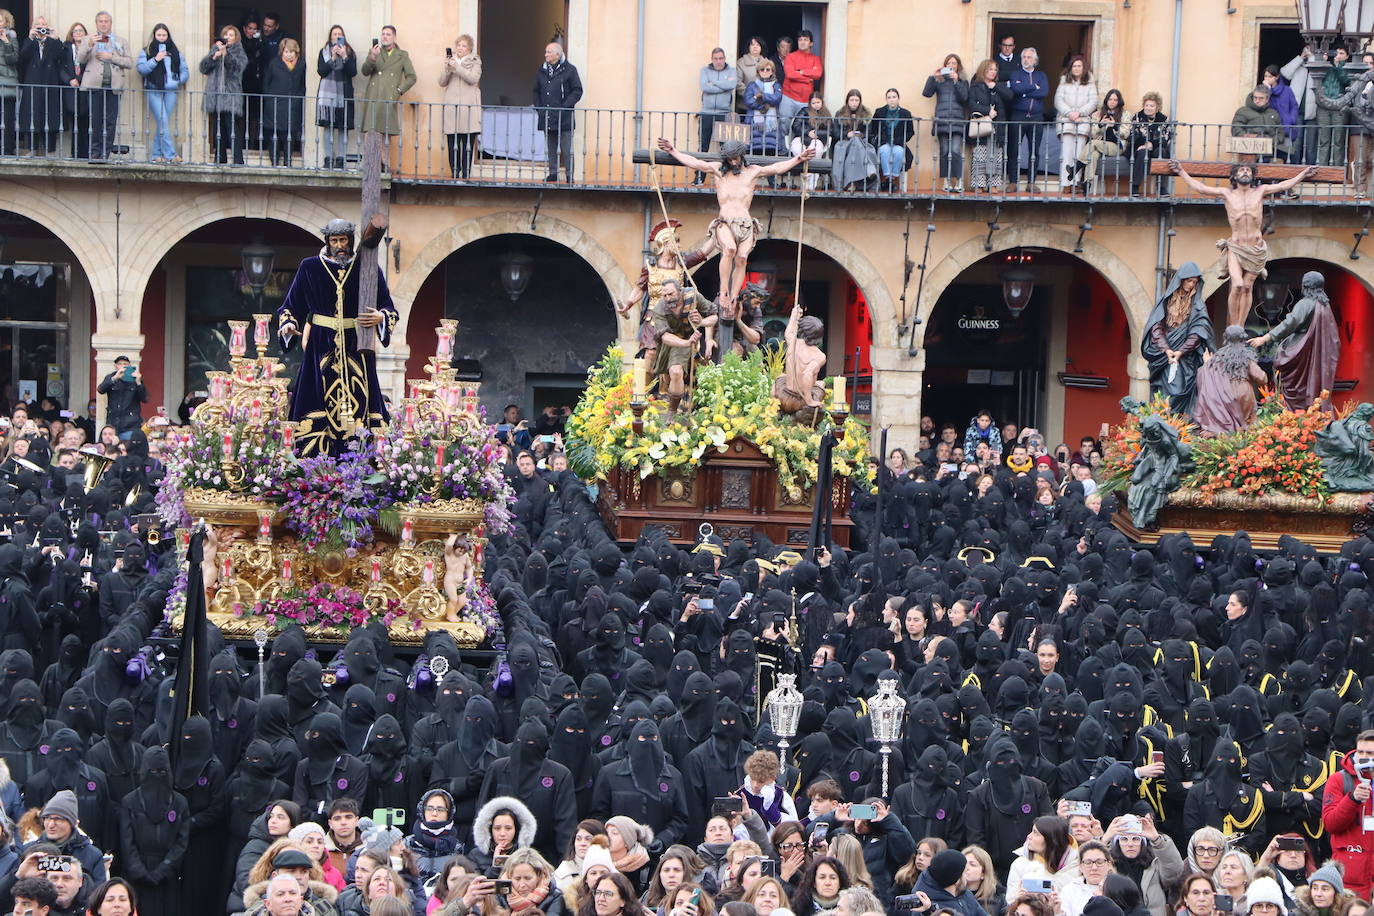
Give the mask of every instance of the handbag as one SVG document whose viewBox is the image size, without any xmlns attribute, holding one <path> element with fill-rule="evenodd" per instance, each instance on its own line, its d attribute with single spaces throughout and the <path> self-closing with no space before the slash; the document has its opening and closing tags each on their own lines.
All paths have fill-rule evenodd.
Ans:
<svg viewBox="0 0 1374 916">
<path fill-rule="evenodd" d="M 993 117 L 985 115 L 971 119 L 969 122 L 967 132 L 968 138 L 973 140 L 982 139 L 991 136 L 993 132 Z"/>
</svg>

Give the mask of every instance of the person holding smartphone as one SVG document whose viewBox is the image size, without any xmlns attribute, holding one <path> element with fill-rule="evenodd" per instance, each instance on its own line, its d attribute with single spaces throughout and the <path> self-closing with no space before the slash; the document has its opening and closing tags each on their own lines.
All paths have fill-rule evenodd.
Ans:
<svg viewBox="0 0 1374 916">
<path fill-rule="evenodd" d="M 457 37 L 453 47 L 445 49 L 445 58 L 438 79 L 440 86 L 444 88 L 444 105 L 442 115 L 442 127 L 446 138 L 451 175 L 456 179 L 469 178 L 477 138 L 481 135 L 482 115 L 480 82 L 482 74 L 482 63 L 475 50 L 475 41 L 471 35 L 463 34 Z"/>
<path fill-rule="evenodd" d="M 115 429 L 121 440 L 127 441 L 142 424 L 141 405 L 149 399 L 140 368 L 133 366 L 126 355 L 116 357 L 114 370 L 105 376 L 97 388 L 98 393 L 106 396 L 107 413 L 106 423 Z"/>
<path fill-rule="evenodd" d="M 77 63 L 82 66 L 81 88 L 85 91 L 90 121 L 89 157 L 95 161 L 107 158 L 114 144 L 121 96 L 126 87 L 128 73 L 134 66 L 127 41 L 113 33 L 113 22 L 110 13 L 100 12 L 95 19 L 95 32 L 84 39 L 77 53 Z"/>
<path fill-rule="evenodd" d="M 176 105 L 177 93 L 189 81 L 189 66 L 173 40 L 167 25 L 159 23 L 153 28 L 148 47 L 140 51 L 136 68 L 143 77 L 146 101 L 156 125 L 150 152 L 154 164 L 181 163 L 181 158 L 172 139 L 170 121 Z"/>
<path fill-rule="evenodd" d="M 243 138 L 245 106 L 244 78 L 249 62 L 240 31 L 234 25 L 227 25 L 221 31 L 219 37 L 199 63 L 199 71 L 207 77 L 203 104 L 216 163 L 226 164 L 231 151 L 235 165 L 244 165 Z"/>
<path fill-rule="evenodd" d="M 354 125 L 354 101 L 353 80 L 357 73 L 357 56 L 348 41 L 343 26 L 335 24 L 330 29 L 328 39 L 318 55 L 316 68 L 320 81 L 316 96 L 317 124 L 321 129 L 322 167 L 329 169 L 343 169 L 346 165 L 348 135 Z"/>
</svg>

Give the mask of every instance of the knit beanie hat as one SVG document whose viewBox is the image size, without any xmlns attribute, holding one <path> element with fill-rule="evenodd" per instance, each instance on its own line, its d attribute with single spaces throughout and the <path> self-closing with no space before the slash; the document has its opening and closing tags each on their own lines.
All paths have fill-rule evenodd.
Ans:
<svg viewBox="0 0 1374 916">
<path fill-rule="evenodd" d="M 384 861 L 389 858 L 391 847 L 397 842 L 403 840 L 403 834 L 394 827 L 378 827 L 364 836 L 364 851 L 371 855 Z"/>
<path fill-rule="evenodd" d="M 615 872 L 616 870 L 608 849 L 602 845 L 594 842 L 588 848 L 583 857 L 581 873 L 584 878 L 591 868 L 599 865 L 611 872 Z"/>
<path fill-rule="evenodd" d="M 1270 903 L 1276 905 L 1281 916 L 1287 913 L 1287 909 L 1282 891 L 1278 883 L 1271 877 L 1265 876 L 1256 879 L 1250 883 L 1244 896 L 1245 904 L 1247 910 L 1258 903 Z"/>
<path fill-rule="evenodd" d="M 42 810 L 41 817 L 56 816 L 68 821 L 73 829 L 77 828 L 79 821 L 77 799 L 73 791 L 66 789 L 57 792 Z"/>
<path fill-rule="evenodd" d="M 287 835 L 289 839 L 298 842 L 303 842 L 306 837 L 313 833 L 318 833 L 322 836 L 326 835 L 322 826 L 312 821 L 306 821 L 292 828 Z"/>
<path fill-rule="evenodd" d="M 1308 881 L 1309 887 L 1313 881 L 1323 881 L 1331 885 L 1335 890 L 1337 894 L 1343 893 L 1345 889 L 1340 869 L 1334 863 L 1328 863 L 1315 871 L 1309 876 Z"/>
<path fill-rule="evenodd" d="M 957 884 L 961 877 L 966 866 L 966 859 L 963 853 L 953 849 L 945 849 L 935 855 L 932 859 L 926 870 L 929 877 L 937 886 L 944 888 Z"/>
</svg>

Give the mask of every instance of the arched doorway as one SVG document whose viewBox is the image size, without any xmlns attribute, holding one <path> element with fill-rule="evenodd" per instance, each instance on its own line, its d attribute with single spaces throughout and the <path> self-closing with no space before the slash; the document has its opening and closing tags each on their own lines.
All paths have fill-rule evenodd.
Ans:
<svg viewBox="0 0 1374 916">
<path fill-rule="evenodd" d="M 852 275 L 834 258 L 808 245 L 803 245 L 800 278 L 801 301 L 807 313 L 821 319 L 827 328 L 823 348 L 828 356 L 827 375 L 843 374 L 848 378 L 853 412 L 864 420 L 872 413 L 872 371 L 870 356 L 873 335 L 871 311 L 865 294 Z M 797 243 L 775 239 L 762 239 L 750 256 L 746 281 L 763 285 L 771 292 L 764 316 L 764 339 L 780 343 L 797 293 Z M 713 256 L 696 271 L 694 279 L 702 296 L 713 301 L 717 297 L 719 285 L 719 256 Z"/>
<path fill-rule="evenodd" d="M 150 391 L 146 413 L 163 406 L 176 423 L 182 399 L 205 392 L 207 372 L 226 368 L 229 359 L 228 320 L 250 320 L 254 312 L 274 312 L 284 298 L 299 262 L 321 250 L 318 238 L 293 225 L 276 220 L 235 217 L 212 222 L 185 235 L 164 254 L 148 282 L 141 307 L 141 330 L 146 338 L 141 360 L 144 380 Z M 270 252 L 270 269 L 259 297 L 245 270 L 243 249 L 252 244 Z M 294 378 L 299 362 L 300 347 L 283 356 L 274 332 L 267 353 L 281 358 L 287 365 L 286 377 Z"/>
<path fill-rule="evenodd" d="M 423 367 L 435 348 L 434 328 L 442 317 L 458 319 L 459 331 L 455 349 L 460 375 L 482 381 L 480 396 L 489 418 L 495 419 L 506 405 L 515 404 L 529 417 L 548 407 L 573 407 L 585 383 L 587 369 L 616 337 L 616 313 L 606 282 L 590 264 L 569 247 L 539 236 L 509 233 L 481 237 L 449 254 L 427 277 L 414 298 L 406 326 L 411 355 L 407 368 L 408 377 L 423 377 Z"/>
<path fill-rule="evenodd" d="M 1268 262 L 1266 278 L 1255 283 L 1252 308 L 1246 324 L 1250 336 L 1260 336 L 1281 322 L 1301 296 L 1301 277 L 1310 270 L 1322 273 L 1340 334 L 1341 353 L 1337 368 L 1333 401 L 1336 406 L 1374 399 L 1374 294 L 1362 279 L 1344 267 L 1328 261 L 1310 258 L 1281 258 Z M 1223 284 L 1206 299 L 1218 343 L 1226 320 L 1228 283 Z M 1272 377 L 1271 363 L 1274 343 L 1261 350 L 1260 363 Z"/>
<path fill-rule="evenodd" d="M 49 396 L 82 417 L 86 416 L 92 307 L 89 282 L 76 256 L 60 237 L 38 222 L 16 213 L 0 210 L 0 402 L 6 410 L 17 400 L 29 402 Z"/>
<path fill-rule="evenodd" d="M 1132 349 L 1127 315 L 1111 283 L 1093 266 L 1065 251 L 1027 246 L 990 254 L 966 268 L 943 291 L 928 317 L 924 333 L 925 365 L 922 406 L 938 427 L 951 423 L 960 434 L 978 410 L 989 409 L 998 425 L 1032 426 L 1042 431 L 1050 448 L 1061 441 L 1076 444 L 1081 436 L 1096 435 L 1103 419 L 1120 413 L 1116 403 L 1129 392 L 1128 359 Z M 1019 280 L 1027 291 L 1022 299 L 1008 295 L 1007 282 Z"/>
</svg>

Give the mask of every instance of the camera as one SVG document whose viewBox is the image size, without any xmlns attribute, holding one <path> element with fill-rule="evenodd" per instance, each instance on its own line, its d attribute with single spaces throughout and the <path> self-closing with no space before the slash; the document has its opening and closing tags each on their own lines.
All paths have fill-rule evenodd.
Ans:
<svg viewBox="0 0 1374 916">
<path fill-rule="evenodd" d="M 1302 838 L 1298 836 L 1280 836 L 1276 838 L 1276 848 L 1281 851 L 1303 851 L 1305 848 L 1305 844 Z"/>
<path fill-rule="evenodd" d="M 953 75 L 953 69 L 949 67 L 941 67 L 940 74 L 947 77 Z"/>
<path fill-rule="evenodd" d="M 507 879 L 495 879 L 493 891 L 496 895 L 510 895 L 512 888 L 512 882 Z"/>
<path fill-rule="evenodd" d="M 50 33 L 50 29 L 46 26 L 36 28 L 36 34 L 41 37 L 47 37 Z"/>
<path fill-rule="evenodd" d="M 894 909 L 900 911 L 907 911 L 920 909 L 923 906 L 919 895 L 915 894 L 909 895 L 899 895 L 894 898 Z"/>
<path fill-rule="evenodd" d="M 72 863 L 72 857 L 61 855 L 44 855 L 39 857 L 37 864 L 37 869 L 44 872 L 57 871 L 66 873 L 71 871 Z"/>
</svg>

